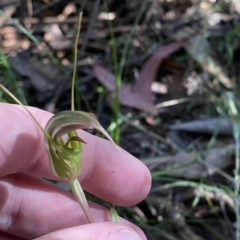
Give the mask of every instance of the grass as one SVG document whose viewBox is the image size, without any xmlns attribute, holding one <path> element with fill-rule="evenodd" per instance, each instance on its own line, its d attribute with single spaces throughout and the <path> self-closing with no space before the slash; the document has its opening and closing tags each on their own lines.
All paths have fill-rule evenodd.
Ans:
<svg viewBox="0 0 240 240">
<path fill-rule="evenodd" d="M 118 144 L 120 143 L 120 139 L 121 131 L 119 122 L 120 114 L 119 93 L 119 89 L 121 85 L 125 65 L 131 43 L 132 43 L 136 27 L 139 23 L 140 19 L 141 19 L 144 12 L 146 10 L 147 2 L 148 1 L 144 0 L 142 3 L 139 11 L 132 26 L 132 28 L 128 35 L 127 34 L 126 39 L 120 59 L 119 61 L 118 58 L 118 54 L 117 50 L 118 48 L 116 40 L 114 33 L 112 24 L 110 20 L 108 21 L 108 25 L 110 34 L 112 50 L 112 55 L 114 68 L 115 78 L 115 82 L 116 88 L 115 93 L 115 97 L 113 105 L 113 117 L 112 126 L 115 126 L 109 129 L 112 136 L 115 142 Z M 103 0 L 104 6 L 104 8 L 107 13 L 109 12 L 108 7 L 107 0 Z"/>
<path fill-rule="evenodd" d="M 23 105 L 28 105 L 28 102 L 23 89 L 19 80 L 21 80 L 21 78 L 14 73 L 7 60 L 7 58 L 8 56 L 3 55 L 5 54 L 0 53 L 0 57 L 1 61 L 0 66 L 0 75 L 4 81 L 5 86 L 22 102 L 25 104 Z M 1 92 L 0 99 L 4 102 L 12 102 L 11 98 L 7 97 L 6 95 Z"/>
</svg>

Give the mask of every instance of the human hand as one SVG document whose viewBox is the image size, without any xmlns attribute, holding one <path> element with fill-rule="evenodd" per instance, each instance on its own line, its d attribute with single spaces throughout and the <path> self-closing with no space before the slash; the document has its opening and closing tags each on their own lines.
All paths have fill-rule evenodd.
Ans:
<svg viewBox="0 0 240 240">
<path fill-rule="evenodd" d="M 83 212 L 71 193 L 67 192 L 41 178 L 46 178 L 59 180 L 51 171 L 46 150 L 44 144 L 43 134 L 29 115 L 21 106 L 0 103 L 0 117 L 1 121 L 0 132 L 0 240 L 21 240 L 25 239 L 46 240 L 73 240 L 77 239 L 86 240 L 119 240 L 137 239 L 142 240 L 146 239 L 142 231 L 135 225 L 121 218 L 119 223 L 111 223 L 109 210 L 94 203 L 89 203 L 91 212 L 95 223 L 88 224 Z M 151 176 L 145 165 L 128 153 L 121 154 L 113 144 L 106 140 L 92 135 L 84 131 L 80 131 L 81 138 L 88 143 L 84 145 L 83 156 L 83 166 L 79 179 L 83 188 L 87 191 L 112 204 L 123 206 L 133 205 L 145 198 L 149 191 L 151 184 Z M 28 108 L 43 127 L 53 114 L 36 108 Z"/>
</svg>

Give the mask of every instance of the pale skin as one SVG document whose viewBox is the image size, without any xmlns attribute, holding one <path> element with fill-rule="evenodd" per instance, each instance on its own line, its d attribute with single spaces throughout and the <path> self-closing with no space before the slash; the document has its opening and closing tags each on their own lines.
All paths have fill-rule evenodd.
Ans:
<svg viewBox="0 0 240 240">
<path fill-rule="evenodd" d="M 25 110 L 20 106 L 0 103 L 0 186 L 0 240 L 21 240 L 25 239 L 46 240 L 75 240 L 79 239 L 83 240 L 132 239 L 146 240 L 145 235 L 137 226 L 121 218 L 119 223 L 110 223 L 110 214 L 108 209 L 90 202 L 90 210 L 96 223 L 88 224 L 84 215 L 79 205 L 71 194 L 46 181 L 42 178 L 57 179 L 50 170 L 47 154 L 44 145 L 43 134 Z M 83 154 L 83 168 L 79 178 L 83 188 L 89 192 L 108 202 L 116 205 L 125 206 L 135 205 L 146 197 L 151 187 L 151 176 L 149 171 L 143 163 L 125 151 L 123 155 L 112 143 L 104 139 L 96 137 L 83 131 L 79 131 L 81 137 L 85 142 Z M 36 108 L 28 108 L 43 127 L 44 127 L 52 114 Z"/>
</svg>

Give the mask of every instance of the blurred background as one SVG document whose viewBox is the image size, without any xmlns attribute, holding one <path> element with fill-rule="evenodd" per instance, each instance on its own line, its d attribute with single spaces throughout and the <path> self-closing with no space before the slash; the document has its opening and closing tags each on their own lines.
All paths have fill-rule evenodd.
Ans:
<svg viewBox="0 0 240 240">
<path fill-rule="evenodd" d="M 73 69 L 74 44 L 79 13 L 83 12 L 80 36 L 78 40 L 78 52 L 75 105 L 78 110 L 96 113 L 101 123 L 119 145 L 144 162 L 151 171 L 153 179 L 152 189 L 148 197 L 136 206 L 126 208 L 116 207 L 119 215 L 133 222 L 143 229 L 149 240 L 229 240 L 240 239 L 240 204 L 238 179 L 240 166 L 239 151 L 240 117 L 240 0 L 125 0 L 119 1 L 79 0 L 0 0 L 0 82 L 25 104 L 37 107 L 54 113 L 70 109 L 71 99 L 71 81 Z M 0 92 L 0 101 L 13 102 L 6 94 Z M 104 205 L 109 205 L 89 194 L 89 198 Z"/>
</svg>

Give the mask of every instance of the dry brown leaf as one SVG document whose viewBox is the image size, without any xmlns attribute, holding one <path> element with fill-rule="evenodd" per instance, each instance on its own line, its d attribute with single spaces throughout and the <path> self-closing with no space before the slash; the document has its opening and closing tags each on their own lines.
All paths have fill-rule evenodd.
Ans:
<svg viewBox="0 0 240 240">
<path fill-rule="evenodd" d="M 173 53 L 180 49 L 181 47 L 185 45 L 186 41 L 186 39 L 178 41 L 177 41 L 164 46 L 159 48 L 159 49 L 152 54 L 152 55 L 145 63 L 142 67 L 140 73 L 139 77 L 136 81 L 133 87 L 133 92 L 135 92 L 141 95 L 148 101 L 152 101 L 151 87 L 152 83 L 155 79 L 158 71 L 158 69 L 163 60 Z"/>
<path fill-rule="evenodd" d="M 129 85 L 122 83 L 120 88 L 119 91 L 119 98 L 120 104 L 126 106 L 135 108 L 140 110 L 144 110 L 151 107 L 153 103 L 145 100 L 141 95 L 136 93 L 132 91 L 132 89 L 131 85 Z M 115 76 L 110 72 L 106 69 L 100 66 L 94 66 L 93 71 L 94 76 L 110 91 L 112 99 L 113 98 L 115 97 L 115 91 L 116 87 L 115 80 Z"/>
<path fill-rule="evenodd" d="M 167 45 L 162 47 L 155 52 L 145 63 L 142 68 L 140 72 L 139 78 L 135 81 L 134 85 L 129 85 L 122 83 L 119 92 L 119 96 L 120 104 L 126 106 L 134 108 L 141 110 L 145 110 L 153 106 L 153 98 L 151 90 L 151 86 L 156 76 L 159 67 L 162 61 L 171 54 L 179 49 L 186 43 L 186 39 L 185 39 Z M 111 92 L 111 96 L 114 97 L 114 92 L 116 88 L 115 80 L 115 76 L 105 68 L 100 66 L 93 66 L 93 75 Z"/>
<path fill-rule="evenodd" d="M 98 80 L 111 92 L 115 91 L 116 85 L 115 80 L 115 76 L 109 71 L 105 68 L 100 66 L 94 66 L 93 70 L 93 74 L 97 79 Z M 123 83 L 122 85 L 124 85 Z"/>
</svg>

